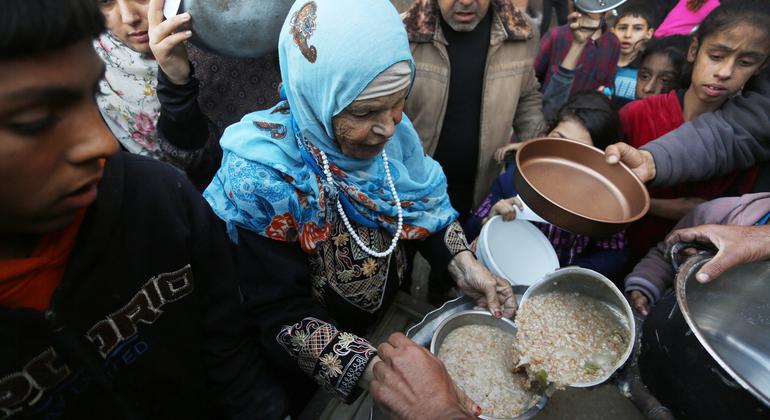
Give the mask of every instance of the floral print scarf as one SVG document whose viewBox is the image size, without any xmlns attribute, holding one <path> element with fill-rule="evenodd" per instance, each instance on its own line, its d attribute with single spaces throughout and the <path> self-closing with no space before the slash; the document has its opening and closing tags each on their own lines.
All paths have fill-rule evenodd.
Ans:
<svg viewBox="0 0 770 420">
<path fill-rule="evenodd" d="M 161 113 L 161 106 L 157 94 L 158 64 L 152 56 L 134 51 L 109 32 L 105 32 L 94 40 L 94 48 L 106 65 L 105 77 L 100 83 L 100 94 L 97 99 L 101 114 L 114 135 L 125 149 L 130 152 L 168 162 L 182 170 L 187 170 L 197 163 L 203 150 L 190 151 L 179 149 L 163 139 L 156 130 L 157 123 Z"/>
<path fill-rule="evenodd" d="M 113 133 L 125 149 L 132 153 L 161 159 L 163 154 L 157 139 L 156 124 L 160 115 L 161 106 L 156 93 L 157 79 L 157 63 L 151 56 L 134 51 L 124 44 L 109 32 L 105 32 L 94 41 L 95 49 L 106 65 L 105 77 L 100 84 L 101 94 L 96 98 L 103 117 Z"/>
</svg>

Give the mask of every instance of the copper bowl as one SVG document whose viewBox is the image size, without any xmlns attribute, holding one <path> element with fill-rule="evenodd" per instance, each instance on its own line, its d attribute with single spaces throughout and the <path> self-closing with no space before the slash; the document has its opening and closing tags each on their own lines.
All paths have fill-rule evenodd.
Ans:
<svg viewBox="0 0 770 420">
<path fill-rule="evenodd" d="M 645 215 L 649 208 L 649 195 L 645 186 L 628 167 L 622 164 L 606 164 L 604 152 L 591 146 L 575 141 L 551 137 L 536 139 L 523 143 L 516 156 L 517 171 L 513 180 L 523 201 L 537 214 L 550 223 L 570 232 L 595 237 L 605 237 L 613 235 Z"/>
</svg>

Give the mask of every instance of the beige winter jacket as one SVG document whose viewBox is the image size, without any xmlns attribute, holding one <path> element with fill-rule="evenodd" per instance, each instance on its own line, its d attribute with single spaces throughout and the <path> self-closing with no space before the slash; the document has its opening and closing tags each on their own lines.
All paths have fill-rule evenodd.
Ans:
<svg viewBox="0 0 770 420">
<path fill-rule="evenodd" d="M 545 129 L 542 107 L 542 97 L 533 67 L 539 40 L 537 31 L 523 12 L 515 8 L 509 0 L 492 0 L 490 10 L 494 13 L 485 72 L 479 141 L 479 159 L 474 188 L 474 206 L 478 205 L 488 192 L 491 185 L 503 167 L 494 161 L 495 150 L 509 143 L 513 131 L 521 141 L 541 134 Z M 405 111 L 419 134 L 426 152 L 432 156 L 436 150 L 446 110 L 449 86 L 450 66 L 446 48 L 447 43 L 438 20 L 440 13 L 436 0 L 418 0 L 402 16 L 410 41 L 410 47 L 416 63 L 416 78 L 407 102 Z"/>
</svg>

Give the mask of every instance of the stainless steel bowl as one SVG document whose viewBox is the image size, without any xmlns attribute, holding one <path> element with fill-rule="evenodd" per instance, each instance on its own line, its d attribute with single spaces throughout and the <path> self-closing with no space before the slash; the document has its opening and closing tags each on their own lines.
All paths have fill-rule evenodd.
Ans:
<svg viewBox="0 0 770 420">
<path fill-rule="evenodd" d="M 516 334 L 516 326 L 510 319 L 493 317 L 488 311 L 474 310 L 469 310 L 456 313 L 442 321 L 435 330 L 430 346 L 430 350 L 433 354 L 437 355 L 444 340 L 452 331 L 460 327 L 470 325 L 482 325 L 497 328 L 513 336 Z M 543 410 L 548 399 L 547 395 L 542 395 L 536 404 L 520 415 L 514 418 L 518 420 L 523 419 L 530 419 Z M 490 420 L 510 420 L 508 419 L 500 419 L 481 415 L 480 418 Z"/>
<path fill-rule="evenodd" d="M 702 345 L 719 365 L 743 387 L 770 408 L 770 265 L 768 261 L 742 265 L 734 268 L 709 283 L 702 284 L 695 279 L 695 273 L 712 258 L 708 256 L 683 267 L 677 281 L 677 300 L 687 323 Z"/>
<path fill-rule="evenodd" d="M 619 368 L 623 366 L 631 355 L 636 337 L 633 313 L 627 300 L 614 284 L 604 276 L 594 271 L 578 267 L 567 267 L 546 275 L 541 281 L 529 287 L 522 298 L 521 307 L 525 305 L 528 298 L 552 292 L 578 293 L 596 300 L 608 307 L 622 325 L 626 326 L 629 336 L 627 347 L 622 356 L 608 373 L 593 382 L 569 384 L 573 387 L 590 387 L 599 385 L 608 380 Z"/>
</svg>

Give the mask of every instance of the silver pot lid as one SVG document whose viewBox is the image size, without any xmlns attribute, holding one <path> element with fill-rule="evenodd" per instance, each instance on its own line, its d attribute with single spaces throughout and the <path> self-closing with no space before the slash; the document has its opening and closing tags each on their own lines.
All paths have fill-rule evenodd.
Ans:
<svg viewBox="0 0 770 420">
<path fill-rule="evenodd" d="M 770 286 L 770 261 L 747 264 L 735 267 L 709 283 L 702 284 L 695 279 L 695 275 L 702 266 L 711 259 L 711 255 L 700 255 L 689 259 L 682 267 L 677 278 L 677 301 L 688 325 L 702 345 L 720 366 L 737 382 L 770 408 Z"/>
<path fill-rule="evenodd" d="M 628 0 L 574 0 L 575 8 L 582 12 L 589 13 L 602 13 L 614 9 L 618 7 Z"/>
<path fill-rule="evenodd" d="M 224 55 L 245 58 L 256 58 L 273 51 L 277 50 L 279 35 L 285 19 L 293 3 L 293 0 L 166 0 L 164 7 L 164 15 L 168 18 L 183 12 L 188 12 L 192 15 L 191 26 L 193 33 L 191 42 L 207 50 Z"/>
</svg>

